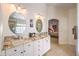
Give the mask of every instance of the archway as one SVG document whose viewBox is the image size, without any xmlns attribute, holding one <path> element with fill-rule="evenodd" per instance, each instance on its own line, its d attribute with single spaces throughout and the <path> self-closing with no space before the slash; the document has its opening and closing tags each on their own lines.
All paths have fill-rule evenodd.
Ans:
<svg viewBox="0 0 79 59">
<path fill-rule="evenodd" d="M 59 42 L 59 20 L 55 19 L 50 19 L 48 22 L 48 31 L 51 38 L 51 42 L 54 43 L 58 44 Z"/>
</svg>

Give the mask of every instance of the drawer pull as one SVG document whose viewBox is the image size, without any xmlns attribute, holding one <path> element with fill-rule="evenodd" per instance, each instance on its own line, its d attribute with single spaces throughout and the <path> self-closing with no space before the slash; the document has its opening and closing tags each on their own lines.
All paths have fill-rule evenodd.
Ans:
<svg viewBox="0 0 79 59">
<path fill-rule="evenodd" d="M 18 50 L 13 50 L 16 52 Z"/>
<path fill-rule="evenodd" d="M 25 49 L 24 52 L 26 52 Z"/>
<path fill-rule="evenodd" d="M 40 47 L 40 45 L 37 46 Z"/>
<path fill-rule="evenodd" d="M 22 51 L 21 53 L 23 53 Z"/>
<path fill-rule="evenodd" d="M 40 51 L 40 49 L 37 50 Z"/>
<path fill-rule="evenodd" d="M 32 46 L 30 44 L 27 46 Z"/>
</svg>

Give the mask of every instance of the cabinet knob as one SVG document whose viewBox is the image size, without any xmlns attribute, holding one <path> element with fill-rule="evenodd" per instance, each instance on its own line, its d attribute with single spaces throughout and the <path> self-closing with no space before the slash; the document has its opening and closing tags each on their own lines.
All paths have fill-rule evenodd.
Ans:
<svg viewBox="0 0 79 59">
<path fill-rule="evenodd" d="M 22 51 L 21 53 L 23 53 Z"/>
<path fill-rule="evenodd" d="M 13 50 L 16 52 L 18 50 Z"/>
<path fill-rule="evenodd" d="M 40 56 L 39 54 L 38 56 Z"/>
<path fill-rule="evenodd" d="M 37 46 L 40 47 L 40 45 Z"/>
<path fill-rule="evenodd" d="M 26 50 L 23 51 L 26 52 Z"/>
<path fill-rule="evenodd" d="M 27 46 L 32 46 L 30 44 Z"/>
<path fill-rule="evenodd" d="M 40 51 L 40 49 L 37 50 Z"/>
</svg>

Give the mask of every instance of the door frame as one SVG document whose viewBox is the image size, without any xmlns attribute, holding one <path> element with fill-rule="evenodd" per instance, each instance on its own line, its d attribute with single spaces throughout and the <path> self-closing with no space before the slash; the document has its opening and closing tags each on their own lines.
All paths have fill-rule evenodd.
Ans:
<svg viewBox="0 0 79 59">
<path fill-rule="evenodd" d="M 57 23 L 58 27 L 58 35 L 57 44 L 59 44 L 59 20 L 57 19 L 49 19 L 48 22 L 48 34 L 49 32 L 49 21 L 53 21 L 53 20 L 57 21 L 58 25 Z"/>
</svg>

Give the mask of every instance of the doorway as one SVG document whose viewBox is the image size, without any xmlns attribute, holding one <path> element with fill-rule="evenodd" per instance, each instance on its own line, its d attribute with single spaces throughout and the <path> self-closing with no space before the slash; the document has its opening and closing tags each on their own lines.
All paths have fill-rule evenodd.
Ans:
<svg viewBox="0 0 79 59">
<path fill-rule="evenodd" d="M 48 22 L 48 31 L 51 38 L 51 43 L 53 43 L 58 44 L 59 42 L 59 20 L 55 19 L 50 19 Z"/>
</svg>

